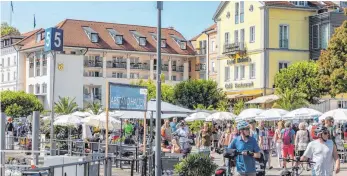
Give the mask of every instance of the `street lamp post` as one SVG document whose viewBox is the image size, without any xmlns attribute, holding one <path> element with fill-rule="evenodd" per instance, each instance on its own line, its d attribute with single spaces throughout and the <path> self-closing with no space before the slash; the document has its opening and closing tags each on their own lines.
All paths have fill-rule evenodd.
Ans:
<svg viewBox="0 0 347 176">
<path fill-rule="evenodd" d="M 160 133 L 161 119 L 161 81 L 160 77 L 161 73 L 161 10 L 163 10 L 163 2 L 161 1 L 157 1 L 158 18 L 157 35 L 157 73 L 156 80 L 157 78 L 156 97 L 156 135 L 155 160 L 155 176 L 160 176 L 162 175 L 161 166 L 161 137 Z"/>
</svg>

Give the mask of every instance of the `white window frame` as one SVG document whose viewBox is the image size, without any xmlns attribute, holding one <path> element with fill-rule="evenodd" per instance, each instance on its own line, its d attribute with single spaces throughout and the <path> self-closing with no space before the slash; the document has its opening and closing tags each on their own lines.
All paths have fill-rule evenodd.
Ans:
<svg viewBox="0 0 347 176">
<path fill-rule="evenodd" d="M 230 80 L 230 66 L 226 66 L 224 70 L 224 72 L 225 76 L 224 74 L 225 78 L 224 81 L 227 82 L 231 81 Z M 227 75 L 227 71 L 228 69 L 228 73 Z"/>
<path fill-rule="evenodd" d="M 215 52 L 216 46 L 215 48 L 216 44 L 215 46 L 215 41 L 213 41 L 215 40 L 211 41 L 211 51 L 214 52 Z"/>
<path fill-rule="evenodd" d="M 211 64 L 211 69 L 214 74 L 215 72 L 215 62 L 213 60 Z"/>
<path fill-rule="evenodd" d="M 91 35 L 91 42 L 94 43 L 98 43 L 99 39 L 98 33 L 91 33 L 90 37 Z M 96 35 L 96 39 L 95 37 Z M 93 38 L 93 36 L 94 36 L 94 37 Z"/>
<path fill-rule="evenodd" d="M 318 24 L 314 24 L 316 25 L 312 25 L 312 30 L 311 28 L 312 32 L 312 42 L 311 40 L 312 44 L 311 42 L 312 46 L 312 49 L 317 49 L 321 48 L 320 47 L 320 25 Z M 317 32 L 318 37 L 317 35 L 317 43 L 318 41 L 317 46 L 316 48 L 314 46 L 314 30 L 313 30 L 315 26 L 317 26 L 317 30 L 318 34 Z"/>
<path fill-rule="evenodd" d="M 255 42 L 255 26 L 251 26 L 250 29 L 250 41 L 248 42 L 253 43 Z"/>
<path fill-rule="evenodd" d="M 279 27 L 279 43 L 280 41 L 279 46 L 279 48 L 282 49 L 289 49 L 289 25 L 287 24 L 280 24 Z M 286 38 L 281 38 L 281 26 L 282 28 L 283 29 L 284 29 L 284 26 L 288 27 L 287 28 L 287 33 Z M 287 39 L 287 47 L 283 47 L 283 46 L 282 40 L 286 39 Z M 283 34 L 284 34 L 284 30 L 283 30 Z M 282 35 L 284 36 L 286 35 Z M 282 48 L 281 46 L 282 44 Z"/>
<path fill-rule="evenodd" d="M 121 35 L 116 35 L 114 39 L 116 44 L 121 45 L 123 45 L 123 36 Z"/>
<path fill-rule="evenodd" d="M 239 80 L 240 78 L 240 73 L 239 68 L 241 67 L 237 66 L 234 66 L 234 80 Z"/>
<path fill-rule="evenodd" d="M 245 65 L 240 65 L 240 79 L 243 80 L 245 79 Z"/>
<path fill-rule="evenodd" d="M 255 65 L 257 64 L 253 63 L 250 63 L 249 66 L 249 78 L 251 79 L 255 79 L 256 77 L 256 69 Z"/>
<path fill-rule="evenodd" d="M 229 32 L 225 32 L 224 35 L 224 42 L 225 44 L 229 44 L 229 39 L 230 37 Z"/>
<path fill-rule="evenodd" d="M 167 46 L 167 44 L 166 39 L 161 39 L 161 48 L 166 48 Z"/>
</svg>

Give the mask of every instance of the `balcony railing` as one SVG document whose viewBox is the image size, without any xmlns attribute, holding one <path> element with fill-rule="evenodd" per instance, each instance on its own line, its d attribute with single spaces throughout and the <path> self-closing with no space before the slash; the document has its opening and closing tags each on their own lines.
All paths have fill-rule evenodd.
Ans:
<svg viewBox="0 0 347 176">
<path fill-rule="evenodd" d="M 130 66 L 131 69 L 137 69 L 146 70 L 150 70 L 150 68 L 149 64 L 145 63 L 131 63 Z"/>
<path fill-rule="evenodd" d="M 126 69 L 127 67 L 127 66 L 126 62 L 114 62 L 108 61 L 106 66 L 108 67 L 106 68 L 122 68 Z"/>
<path fill-rule="evenodd" d="M 168 71 L 168 66 L 169 65 L 166 64 L 162 65 L 162 71 Z"/>
<path fill-rule="evenodd" d="M 201 64 L 196 64 L 195 69 L 195 71 L 205 71 L 206 69 L 206 64 L 203 64 L 199 63 Z"/>
<path fill-rule="evenodd" d="M 196 51 L 198 55 L 205 55 L 206 53 L 206 48 L 201 48 Z"/>
<path fill-rule="evenodd" d="M 118 75 L 117 77 L 117 74 L 112 74 L 112 78 L 127 78 L 127 75 L 126 74 Z"/>
<path fill-rule="evenodd" d="M 172 71 L 176 71 L 177 69 L 176 65 L 172 65 Z"/>
<path fill-rule="evenodd" d="M 94 75 L 90 75 L 88 72 L 84 72 L 84 76 L 87 77 L 102 77 L 103 74 L 101 73 L 95 74 L 94 72 Z"/>
<path fill-rule="evenodd" d="M 224 44 L 223 53 L 224 54 L 234 54 L 242 52 L 246 51 L 245 50 L 244 42 L 237 42 L 233 43 L 228 43 Z"/>
<path fill-rule="evenodd" d="M 280 48 L 287 49 L 288 49 L 288 39 L 281 39 L 280 42 Z"/>
<path fill-rule="evenodd" d="M 96 62 L 88 60 L 85 60 L 84 62 L 84 66 L 87 67 L 103 67 L 103 65 L 102 61 L 96 61 Z"/>
</svg>

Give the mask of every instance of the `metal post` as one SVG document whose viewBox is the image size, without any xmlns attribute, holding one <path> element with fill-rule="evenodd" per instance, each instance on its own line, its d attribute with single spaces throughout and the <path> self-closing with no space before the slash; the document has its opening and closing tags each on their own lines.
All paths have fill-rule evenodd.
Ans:
<svg viewBox="0 0 347 176">
<path fill-rule="evenodd" d="M 51 108 L 51 118 L 50 129 L 51 127 L 50 136 L 50 155 L 53 156 L 55 155 L 55 144 L 53 139 L 54 137 L 54 129 L 53 125 L 54 121 L 54 101 L 55 91 L 54 93 L 55 87 L 55 78 L 56 60 L 56 54 L 54 50 L 52 53 L 51 51 L 53 63 L 52 84 L 52 86 L 51 91 L 52 89 L 51 96 L 51 102 L 50 100 Z"/>
<path fill-rule="evenodd" d="M 0 124 L 0 175 L 5 175 L 5 151 L 4 153 L 5 147 L 5 125 L 7 117 L 6 117 L 5 113 L 2 113 L 1 111 Z"/>
<path fill-rule="evenodd" d="M 157 105 L 156 110 L 156 138 L 155 157 L 156 157 L 155 162 L 155 176 L 160 176 L 162 175 L 161 168 L 161 144 L 160 146 L 161 140 L 160 128 L 161 124 L 161 81 L 160 77 L 161 73 L 161 10 L 163 10 L 163 2 L 161 1 L 157 1 L 158 18 L 157 37 L 157 76 L 156 101 Z"/>
<path fill-rule="evenodd" d="M 38 163 L 38 159 L 39 153 L 35 153 L 39 150 L 39 136 L 40 122 L 40 118 L 39 120 L 40 115 L 39 111 L 35 111 L 33 112 L 32 121 L 32 156 L 35 166 L 37 166 L 39 162 Z"/>
<path fill-rule="evenodd" d="M 148 132 L 149 136 L 149 148 L 148 155 L 152 155 L 153 153 L 153 112 L 151 112 L 150 117 L 150 128 Z M 148 164 L 149 162 L 149 165 L 148 170 L 151 171 L 152 171 L 153 164 L 151 160 L 149 160 Z"/>
</svg>

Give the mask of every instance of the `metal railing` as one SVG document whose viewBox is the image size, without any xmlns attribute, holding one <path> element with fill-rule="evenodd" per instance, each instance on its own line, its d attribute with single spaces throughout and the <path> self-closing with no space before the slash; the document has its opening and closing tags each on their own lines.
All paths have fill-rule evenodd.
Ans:
<svg viewBox="0 0 347 176">
<path fill-rule="evenodd" d="M 204 64 L 198 63 L 200 64 L 196 64 L 195 69 L 195 71 L 205 71 L 206 69 L 206 64 Z"/>
<path fill-rule="evenodd" d="M 225 43 L 224 46 L 223 50 L 223 54 L 234 54 L 238 52 L 242 52 L 246 50 L 245 49 L 244 42 L 235 42 L 233 43 Z"/>
</svg>

